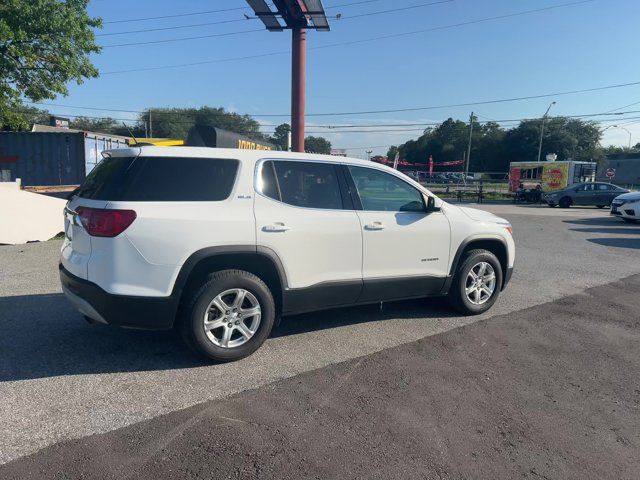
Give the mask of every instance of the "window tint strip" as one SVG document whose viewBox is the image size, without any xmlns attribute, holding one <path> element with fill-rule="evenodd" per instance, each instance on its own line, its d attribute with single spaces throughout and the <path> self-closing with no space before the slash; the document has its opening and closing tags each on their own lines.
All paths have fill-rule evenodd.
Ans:
<svg viewBox="0 0 640 480">
<path fill-rule="evenodd" d="M 278 197 L 278 200 L 282 202 L 282 194 L 279 182 L 275 167 L 275 162 L 271 161 L 267 163 L 269 163 L 271 168 L 275 184 Z"/>
</svg>

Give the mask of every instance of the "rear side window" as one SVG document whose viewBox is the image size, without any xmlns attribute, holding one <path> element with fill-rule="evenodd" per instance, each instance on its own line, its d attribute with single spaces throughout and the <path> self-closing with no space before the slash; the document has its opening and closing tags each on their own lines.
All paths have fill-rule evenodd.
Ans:
<svg viewBox="0 0 640 480">
<path fill-rule="evenodd" d="M 326 209 L 342 209 L 343 206 L 336 167 L 332 164 L 326 163 L 287 161 L 267 161 L 262 166 L 261 191 L 264 195 L 294 206 L 309 208 Z"/>
<path fill-rule="evenodd" d="M 83 198 L 101 200 L 124 201 L 220 201 L 228 198 L 233 187 L 239 164 L 238 160 L 228 159 L 194 158 L 187 157 L 111 157 L 103 160 L 87 177 L 76 194 Z"/>
</svg>

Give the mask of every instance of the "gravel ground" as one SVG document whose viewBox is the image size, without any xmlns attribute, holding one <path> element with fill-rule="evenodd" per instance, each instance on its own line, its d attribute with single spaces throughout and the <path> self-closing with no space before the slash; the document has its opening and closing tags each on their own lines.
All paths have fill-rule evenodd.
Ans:
<svg viewBox="0 0 640 480">
<path fill-rule="evenodd" d="M 640 357 L 636 354 L 640 335 L 640 296 L 640 274 L 627 279 L 532 308 L 487 320 L 357 359 L 310 372 L 222 400 L 214 401 L 104 434 L 58 444 L 0 468 L 0 476 L 7 479 L 80 478 L 89 479 L 350 478 L 433 478 L 442 479 L 493 478 L 631 479 L 640 478 Z"/>
<path fill-rule="evenodd" d="M 248 359 L 233 364 L 212 366 L 199 363 L 168 333 L 134 331 L 87 325 L 61 295 L 57 275 L 58 242 L 0 247 L 0 384 L 0 426 L 0 464 L 57 442 L 104 432 L 306 372 L 441 333 L 486 318 L 538 305 L 640 272 L 640 225 L 627 225 L 597 209 L 556 209 L 490 205 L 482 207 L 509 218 L 515 227 L 517 247 L 516 271 L 511 284 L 491 311 L 481 317 L 458 317 L 439 301 L 414 301 L 364 307 L 328 311 L 286 319 L 265 346 Z"/>
</svg>

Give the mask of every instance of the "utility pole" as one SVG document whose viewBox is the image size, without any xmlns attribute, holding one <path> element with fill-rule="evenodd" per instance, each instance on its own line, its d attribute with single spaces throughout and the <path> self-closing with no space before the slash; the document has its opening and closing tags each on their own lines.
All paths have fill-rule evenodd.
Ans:
<svg viewBox="0 0 640 480">
<path fill-rule="evenodd" d="M 268 3 L 264 0 L 246 0 L 249 5 L 268 30 L 273 32 L 288 29 L 292 30 L 292 60 L 291 111 L 292 151 L 299 152 L 305 152 L 305 87 L 306 53 L 306 36 L 307 30 L 312 29 L 319 31 L 330 31 L 330 26 L 321 0 L 273 0 Z"/>
<path fill-rule="evenodd" d="M 546 111 L 542 118 L 541 133 L 540 132 L 539 146 L 537 159 L 537 163 L 541 161 L 541 154 L 543 137 L 545 121 L 549 112 L 550 108 L 557 102 L 553 101 L 549 106 Z"/>
<path fill-rule="evenodd" d="M 465 177 L 468 173 L 470 161 L 471 146 L 472 142 L 473 124 L 473 120 L 474 116 L 473 112 L 471 112 L 469 122 L 469 136 L 467 152 L 464 171 L 465 171 Z"/>
<path fill-rule="evenodd" d="M 152 123 L 152 113 L 150 108 L 149 110 L 149 138 L 153 138 Z"/>
<path fill-rule="evenodd" d="M 299 26 L 292 27 L 292 75 L 291 118 L 292 144 L 292 151 L 299 152 L 305 152 L 305 91 L 306 57 L 306 29 Z"/>
</svg>

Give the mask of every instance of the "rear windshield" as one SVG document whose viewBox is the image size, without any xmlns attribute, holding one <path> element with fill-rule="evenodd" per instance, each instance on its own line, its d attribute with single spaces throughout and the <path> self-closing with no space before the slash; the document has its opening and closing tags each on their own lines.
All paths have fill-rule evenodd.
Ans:
<svg viewBox="0 0 640 480">
<path fill-rule="evenodd" d="M 228 198 L 233 187 L 239 164 L 238 160 L 228 159 L 194 158 L 184 157 L 112 157 L 105 159 L 96 166 L 86 178 L 76 194 L 82 198 L 101 200 L 124 201 L 220 201 Z"/>
</svg>

